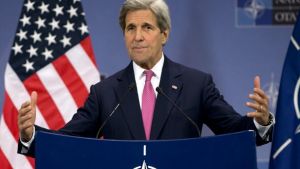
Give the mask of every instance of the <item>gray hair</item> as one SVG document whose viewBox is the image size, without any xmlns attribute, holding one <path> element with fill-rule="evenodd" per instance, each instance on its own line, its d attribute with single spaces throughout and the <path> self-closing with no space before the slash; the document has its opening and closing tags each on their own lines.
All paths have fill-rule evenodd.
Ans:
<svg viewBox="0 0 300 169">
<path fill-rule="evenodd" d="M 158 26 L 159 28 L 162 32 L 171 29 L 171 22 L 168 5 L 166 4 L 164 0 L 126 0 L 122 6 L 119 17 L 119 23 L 123 31 L 124 32 L 126 24 L 125 21 L 126 17 L 128 12 L 133 11 L 145 9 L 148 9 L 152 11 L 156 17 Z"/>
</svg>

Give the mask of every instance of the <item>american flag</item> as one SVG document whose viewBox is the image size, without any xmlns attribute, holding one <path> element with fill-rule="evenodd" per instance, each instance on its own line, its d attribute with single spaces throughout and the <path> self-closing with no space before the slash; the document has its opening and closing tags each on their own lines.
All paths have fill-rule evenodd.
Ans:
<svg viewBox="0 0 300 169">
<path fill-rule="evenodd" d="M 17 118 L 18 110 L 23 102 L 30 99 L 30 94 L 33 90 L 38 92 L 36 124 L 46 128 L 54 129 L 58 129 L 68 122 L 76 111 L 78 107 L 82 106 L 88 94 L 90 85 L 100 81 L 100 74 L 97 68 L 92 48 L 91 41 L 80 0 L 25 0 L 22 10 L 11 52 L 5 71 L 5 99 L 3 107 L 3 111 L 0 123 L 0 169 L 25 169 L 34 168 L 34 160 L 30 158 L 17 154 L 17 145 L 19 137 L 17 122 Z"/>
</svg>

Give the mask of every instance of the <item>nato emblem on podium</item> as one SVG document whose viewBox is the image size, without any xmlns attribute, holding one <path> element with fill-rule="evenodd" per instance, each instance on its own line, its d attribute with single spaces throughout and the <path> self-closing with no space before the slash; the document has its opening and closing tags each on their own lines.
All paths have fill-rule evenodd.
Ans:
<svg viewBox="0 0 300 169">
<path fill-rule="evenodd" d="M 156 168 L 147 164 L 145 160 L 144 159 L 142 165 L 132 168 L 134 169 L 156 169 Z M 145 144 L 143 147 L 143 156 L 146 157 L 147 153 L 147 148 Z"/>
</svg>

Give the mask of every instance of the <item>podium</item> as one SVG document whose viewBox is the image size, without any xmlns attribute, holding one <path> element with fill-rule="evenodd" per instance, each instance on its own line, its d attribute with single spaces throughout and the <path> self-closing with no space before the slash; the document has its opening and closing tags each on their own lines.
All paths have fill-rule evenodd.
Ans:
<svg viewBox="0 0 300 169">
<path fill-rule="evenodd" d="M 244 132 L 215 136 L 199 138 L 176 140 L 135 141 L 131 140 L 122 141 L 118 140 L 102 140 L 61 135 L 50 133 L 38 132 L 36 138 L 36 168 L 39 169 L 112 169 L 200 169 L 257 169 L 256 156 L 255 133 L 252 131 L 246 131 Z"/>
</svg>

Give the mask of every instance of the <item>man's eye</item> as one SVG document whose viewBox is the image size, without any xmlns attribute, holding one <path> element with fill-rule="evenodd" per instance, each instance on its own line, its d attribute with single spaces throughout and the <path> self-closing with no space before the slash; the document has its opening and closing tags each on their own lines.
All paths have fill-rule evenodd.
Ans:
<svg viewBox="0 0 300 169">
<path fill-rule="evenodd" d="M 152 26 L 145 26 L 144 29 L 147 30 L 152 30 Z"/>
<path fill-rule="evenodd" d="M 125 30 L 130 31 L 134 29 L 134 27 L 133 27 L 127 27 L 127 29 Z"/>
</svg>

